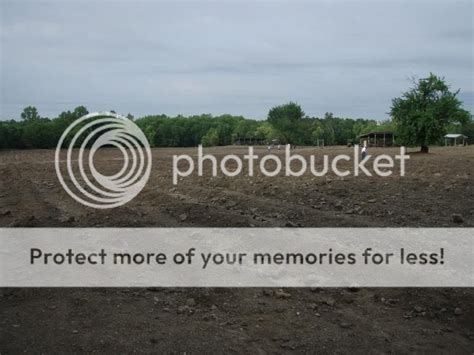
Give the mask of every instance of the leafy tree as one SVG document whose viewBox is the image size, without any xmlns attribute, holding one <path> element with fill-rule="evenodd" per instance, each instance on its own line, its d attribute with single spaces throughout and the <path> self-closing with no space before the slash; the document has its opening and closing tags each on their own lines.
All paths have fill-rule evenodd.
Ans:
<svg viewBox="0 0 474 355">
<path fill-rule="evenodd" d="M 58 118 L 70 123 L 77 119 L 78 119 L 88 114 L 89 112 L 85 106 L 77 106 L 72 112 L 68 110 L 61 113 Z"/>
<path fill-rule="evenodd" d="M 256 129 L 255 133 L 255 137 L 265 139 L 268 141 L 270 141 L 274 139 L 278 139 L 280 138 L 278 133 L 269 122 L 265 121 L 261 123 L 260 123 Z"/>
<path fill-rule="evenodd" d="M 336 140 L 336 132 L 339 132 L 338 125 L 338 121 L 334 119 L 333 114 L 331 113 L 326 113 L 324 118 L 318 121 L 317 125 L 321 133 L 322 131 L 322 135 L 320 138 L 324 139 L 325 145 L 344 144 L 346 143 L 344 141 L 338 142 Z M 339 133 L 338 136 L 342 136 Z"/>
<path fill-rule="evenodd" d="M 73 112 L 73 115 L 75 118 L 76 119 L 80 118 L 88 114 L 89 114 L 89 112 L 85 106 L 79 106 L 75 108 Z"/>
<path fill-rule="evenodd" d="M 245 137 L 252 138 L 256 137 L 259 124 L 257 121 L 243 119 L 243 120 L 239 121 L 236 126 L 235 129 L 236 136 L 241 137 Z"/>
<path fill-rule="evenodd" d="M 473 145 L 474 141 L 474 118 L 472 114 L 470 118 L 467 122 L 466 122 L 462 124 L 460 132 L 468 137 L 468 142 Z"/>
<path fill-rule="evenodd" d="M 54 133 L 50 127 L 50 121 L 42 120 L 37 120 L 27 124 L 23 131 L 22 138 L 24 143 L 27 148 L 38 149 L 44 149 L 53 148 L 59 137 L 55 137 Z"/>
<path fill-rule="evenodd" d="M 323 125 L 321 122 L 317 122 L 319 123 L 316 123 L 314 128 L 312 132 L 312 144 L 317 145 L 319 140 L 324 140 L 324 132 Z"/>
<path fill-rule="evenodd" d="M 36 107 L 32 106 L 28 106 L 24 108 L 22 113 L 21 114 L 21 118 L 26 121 L 31 121 L 40 119 L 40 115 L 39 115 L 37 110 Z"/>
<path fill-rule="evenodd" d="M 209 130 L 204 137 L 203 137 L 201 142 L 204 147 L 215 146 L 219 144 L 219 135 L 217 129 L 213 128 Z"/>
<path fill-rule="evenodd" d="M 390 113 L 397 127 L 400 143 L 408 145 L 417 145 L 421 146 L 421 152 L 428 153 L 428 144 L 433 144 L 437 142 L 441 136 L 445 134 L 448 124 L 458 122 L 462 124 L 468 121 L 470 116 L 468 112 L 462 108 L 462 103 L 457 97 L 459 90 L 452 92 L 446 83 L 445 79 L 430 73 L 429 77 L 414 81 L 414 87 L 407 92 L 403 93 L 401 97 L 393 99 Z"/>
<path fill-rule="evenodd" d="M 0 149 L 4 148 L 8 148 L 7 134 L 8 134 L 6 127 L 5 126 L 0 124 Z"/>
<path fill-rule="evenodd" d="M 305 114 L 299 105 L 293 102 L 284 105 L 273 107 L 268 114 L 268 121 L 278 132 L 285 140 L 287 143 L 296 144 L 301 144 L 301 123 Z"/>
</svg>

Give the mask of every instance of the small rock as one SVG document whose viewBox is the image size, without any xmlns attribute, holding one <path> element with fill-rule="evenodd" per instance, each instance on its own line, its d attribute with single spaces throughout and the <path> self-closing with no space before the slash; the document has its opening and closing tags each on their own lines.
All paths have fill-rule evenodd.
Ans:
<svg viewBox="0 0 474 355">
<path fill-rule="evenodd" d="M 202 320 L 207 321 L 217 320 L 217 316 L 213 313 L 207 315 L 204 315 L 202 318 Z"/>
<path fill-rule="evenodd" d="M 263 295 L 266 296 L 273 296 L 274 293 L 272 289 L 264 289 L 263 291 Z"/>
<path fill-rule="evenodd" d="M 376 199 L 370 199 L 366 201 L 369 203 L 375 203 L 376 201 Z"/>
<path fill-rule="evenodd" d="M 342 322 L 339 324 L 341 328 L 345 329 L 349 329 L 352 325 L 351 323 L 347 322 Z"/>
<path fill-rule="evenodd" d="M 462 313 L 462 309 L 458 307 L 457 306 L 454 310 L 454 314 L 457 315 L 461 315 Z"/>
<path fill-rule="evenodd" d="M 196 304 L 196 302 L 194 298 L 188 298 L 186 302 L 186 305 L 190 307 L 194 307 Z"/>
<path fill-rule="evenodd" d="M 451 218 L 453 223 L 460 224 L 464 222 L 464 221 L 463 217 L 459 214 L 452 214 Z"/>
<path fill-rule="evenodd" d="M 414 308 L 415 312 L 420 313 L 424 311 L 424 308 L 420 306 L 415 306 Z"/>
<path fill-rule="evenodd" d="M 294 223 L 290 221 L 288 221 L 285 223 L 285 227 L 290 227 L 294 228 L 298 226 Z"/>
<path fill-rule="evenodd" d="M 239 204 L 235 201 L 228 201 L 230 202 L 226 203 L 226 207 L 228 208 L 232 208 L 237 206 Z"/>
<path fill-rule="evenodd" d="M 275 292 L 275 296 L 278 298 L 286 299 L 291 298 L 291 294 L 290 294 L 286 292 L 281 289 L 280 289 Z"/>
<path fill-rule="evenodd" d="M 177 312 L 178 314 L 182 314 L 190 312 L 190 307 L 186 305 L 184 306 L 182 306 L 178 307 Z"/>
<path fill-rule="evenodd" d="M 329 306 L 333 307 L 334 306 L 336 302 L 333 298 L 329 297 L 330 298 L 325 298 L 327 299 L 323 300 L 323 304 L 324 303 Z"/>
<path fill-rule="evenodd" d="M 179 218 L 181 222 L 183 222 L 187 220 L 188 216 L 186 213 L 184 213 L 180 215 Z"/>
<path fill-rule="evenodd" d="M 78 334 L 80 332 L 77 330 L 72 330 L 73 335 L 74 334 Z"/>
<path fill-rule="evenodd" d="M 64 216 L 59 219 L 59 221 L 62 223 L 70 223 L 75 222 L 75 217 L 71 216 Z"/>
</svg>

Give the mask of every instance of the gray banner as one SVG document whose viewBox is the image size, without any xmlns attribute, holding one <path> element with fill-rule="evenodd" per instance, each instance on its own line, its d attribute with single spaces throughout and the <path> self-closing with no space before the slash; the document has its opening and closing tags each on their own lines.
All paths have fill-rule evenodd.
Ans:
<svg viewBox="0 0 474 355">
<path fill-rule="evenodd" d="M 385 287 L 472 287 L 474 283 L 474 230 L 466 228 L 209 228 L 2 228 L 0 232 L 0 287 L 32 287 L 45 286 L 74 287 L 117 286 L 242 287 L 252 286 L 289 287 L 344 287 L 348 286 Z"/>
</svg>

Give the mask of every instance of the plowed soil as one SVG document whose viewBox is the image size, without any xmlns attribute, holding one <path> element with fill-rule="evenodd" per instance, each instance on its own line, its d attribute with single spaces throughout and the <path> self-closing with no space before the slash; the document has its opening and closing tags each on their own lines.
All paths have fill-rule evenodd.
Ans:
<svg viewBox="0 0 474 355">
<path fill-rule="evenodd" d="M 474 353 L 474 291 L 470 289 L 273 289 L 150 289 L 2 289 L 0 293 L 1 315 L 1 353 L 38 353 L 93 352 L 127 353 L 138 352 L 183 353 L 390 353 Z M 338 177 L 332 174 L 319 178 L 307 174 L 300 177 L 266 176 L 212 177 L 208 168 L 203 178 L 196 175 L 180 178 L 177 185 L 172 185 L 172 154 L 197 154 L 196 148 L 154 149 L 152 175 L 143 191 L 127 205 L 111 210 L 97 210 L 80 205 L 65 192 L 57 179 L 54 167 L 54 151 L 0 151 L 0 227 L 253 227 L 474 227 L 474 147 L 431 148 L 430 154 L 411 154 L 404 177 Z M 118 150 L 102 150 L 95 162 L 101 172 L 111 173 L 122 167 Z M 338 147 L 321 149 L 308 147 L 294 151 L 305 156 L 312 154 L 320 155 L 352 154 L 352 148 Z M 226 154 L 247 154 L 247 147 L 218 147 L 205 150 L 219 158 Z M 370 154 L 398 154 L 398 148 L 370 149 Z M 256 148 L 256 154 L 267 154 L 266 148 Z M 276 150 L 271 152 L 283 156 L 285 152 Z"/>
</svg>

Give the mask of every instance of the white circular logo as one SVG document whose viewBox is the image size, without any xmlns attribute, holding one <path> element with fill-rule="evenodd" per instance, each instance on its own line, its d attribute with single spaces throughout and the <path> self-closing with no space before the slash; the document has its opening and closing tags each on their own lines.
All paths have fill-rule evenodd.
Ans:
<svg viewBox="0 0 474 355">
<path fill-rule="evenodd" d="M 145 135 L 135 123 L 123 116 L 110 112 L 99 112 L 86 115 L 73 122 L 63 133 L 58 143 L 55 154 L 55 167 L 58 178 L 66 192 L 77 201 L 87 206 L 100 209 L 114 208 L 123 205 L 133 199 L 143 188 L 149 177 L 151 169 L 151 151 Z M 104 175 L 97 170 L 94 164 L 94 156 L 100 147 L 114 147 L 119 149 L 123 157 L 123 166 L 120 171 L 112 175 Z M 67 147 L 67 156 L 66 160 L 68 181 L 64 178 L 61 169 L 60 152 Z M 78 158 L 73 160 L 73 153 Z M 76 169 L 72 168 L 77 163 Z"/>
</svg>

